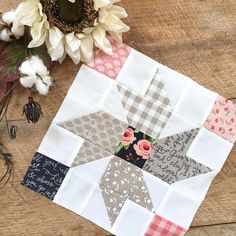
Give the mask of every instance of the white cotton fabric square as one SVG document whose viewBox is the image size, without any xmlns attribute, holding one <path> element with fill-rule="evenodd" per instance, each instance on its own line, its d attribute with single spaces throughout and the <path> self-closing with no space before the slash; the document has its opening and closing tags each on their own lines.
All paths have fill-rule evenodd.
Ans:
<svg viewBox="0 0 236 236">
<path fill-rule="evenodd" d="M 166 195 L 170 187 L 170 185 L 158 178 L 154 176 L 143 170 L 142 169 L 142 173 L 151 198 L 152 202 L 154 206 L 154 210 L 156 211 L 164 198 Z"/>
<path fill-rule="evenodd" d="M 182 74 L 177 72 L 177 71 L 171 69 L 166 66 L 159 63 L 158 64 L 159 69 L 158 73 L 162 78 L 162 80 L 165 86 L 164 89 L 166 90 L 168 98 L 170 99 L 170 104 L 173 108 L 177 104 L 183 93 L 187 88 L 188 84 L 191 80 L 191 79 Z"/>
<path fill-rule="evenodd" d="M 113 157 L 114 156 L 109 156 L 101 159 L 90 162 L 79 166 L 73 167 L 73 169 L 90 180 L 94 182 L 99 183 L 109 163 Z"/>
<path fill-rule="evenodd" d="M 167 123 L 164 128 L 161 132 L 159 139 L 165 138 L 169 136 L 193 129 L 201 127 L 197 124 L 189 120 L 184 118 L 185 117 L 177 114 L 178 113 L 173 112 L 167 122 Z"/>
<path fill-rule="evenodd" d="M 38 152 L 47 156 L 65 165 L 70 167 L 72 164 L 80 148 L 83 144 L 84 140 L 78 136 L 54 124 L 52 124 L 49 128 L 42 142 L 39 147 Z"/>
<path fill-rule="evenodd" d="M 140 95 L 144 96 L 148 88 L 158 69 L 158 63 L 149 57 L 133 49 L 132 49 L 129 55 L 116 80 L 122 84 L 125 85 L 132 90 L 133 90 L 139 93 Z"/>
<path fill-rule="evenodd" d="M 68 92 L 69 94 L 79 101 L 86 103 L 91 106 L 95 106 L 100 108 L 104 101 L 114 81 L 102 74 L 88 67 L 89 66 L 82 65 L 80 70 L 77 75 L 76 78 L 73 83 Z"/>
<path fill-rule="evenodd" d="M 74 119 L 99 111 L 99 108 L 96 108 L 96 106 L 90 106 L 87 104 L 75 98 L 69 94 L 67 94 L 62 104 L 53 121 L 54 124 L 58 124 L 69 120 Z"/>
<path fill-rule="evenodd" d="M 116 235 L 117 236 L 143 236 L 148 228 L 155 214 L 151 212 L 139 205 L 129 200 L 126 200 L 125 203 L 112 228 L 112 234 Z"/>
<path fill-rule="evenodd" d="M 113 84 L 110 88 L 109 92 L 108 92 L 103 104 L 101 107 L 101 109 L 105 112 L 109 114 L 115 118 L 120 120 L 124 122 L 124 123 L 128 123 L 126 115 L 126 112 L 123 107 L 120 97 L 115 80 Z"/>
<path fill-rule="evenodd" d="M 157 215 L 158 215 L 182 227 L 186 229 L 188 229 L 191 224 L 192 221 L 196 212 L 200 205 L 201 204 L 197 202 L 190 198 L 188 195 L 181 192 L 173 188 L 171 188 L 160 205 L 157 211 Z"/>
<path fill-rule="evenodd" d="M 203 125 L 211 111 L 216 100 L 217 96 L 217 94 L 212 92 L 193 82 L 189 82 L 187 88 L 183 93 L 180 100 L 179 101 L 176 105 L 174 112 L 175 112 L 189 120 L 201 126 Z"/>
<path fill-rule="evenodd" d="M 92 195 L 96 189 L 98 185 L 94 182 L 87 179 L 87 178 L 80 174 L 78 170 L 74 168 L 71 168 L 68 172 L 62 184 L 54 198 L 53 202 L 66 208 L 78 214 L 81 214 L 87 205 Z"/>
<path fill-rule="evenodd" d="M 99 187 L 97 186 L 94 191 L 87 204 L 83 211 L 80 215 L 91 221 L 96 223 L 97 225 L 106 230 L 110 232 L 111 230 L 111 226 L 108 215 L 104 200 L 103 199 L 102 193 Z"/>
<path fill-rule="evenodd" d="M 230 152 L 233 147 L 232 143 L 224 139 L 212 132 L 204 128 L 201 128 L 199 132 L 193 141 L 186 155 L 191 158 L 209 167 L 214 170 L 220 171 L 224 164 Z"/>
<path fill-rule="evenodd" d="M 207 173 L 199 175 L 176 182 L 171 185 L 174 188 L 184 193 L 197 202 L 201 203 L 202 201 L 205 197 L 212 181 L 217 174 L 217 171 L 212 171 Z"/>
</svg>

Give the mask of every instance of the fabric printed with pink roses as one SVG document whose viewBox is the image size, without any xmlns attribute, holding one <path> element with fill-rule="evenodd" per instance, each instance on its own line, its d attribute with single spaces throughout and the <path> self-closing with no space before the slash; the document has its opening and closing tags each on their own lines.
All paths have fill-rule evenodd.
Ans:
<svg viewBox="0 0 236 236">
<path fill-rule="evenodd" d="M 142 168 L 147 160 L 149 158 L 154 145 L 157 141 L 151 137 L 130 126 L 125 130 L 121 142 L 117 145 L 117 149 L 115 153 L 115 155 L 141 168 Z"/>
<path fill-rule="evenodd" d="M 215 103 L 212 111 L 208 117 L 206 123 L 205 121 L 204 127 L 215 133 L 225 139 L 233 143 L 236 141 L 236 103 L 228 100 L 229 99 L 223 98 L 225 97 L 218 96 L 218 97 Z"/>
</svg>

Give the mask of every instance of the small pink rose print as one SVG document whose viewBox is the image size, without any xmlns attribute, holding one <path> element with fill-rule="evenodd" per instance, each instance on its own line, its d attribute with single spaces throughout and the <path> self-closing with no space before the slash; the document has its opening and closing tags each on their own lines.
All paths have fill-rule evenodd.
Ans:
<svg viewBox="0 0 236 236">
<path fill-rule="evenodd" d="M 219 113 L 219 109 L 216 109 L 216 113 L 218 114 Z"/>
<path fill-rule="evenodd" d="M 225 103 L 228 103 L 228 99 L 226 97 L 225 99 Z"/>
<path fill-rule="evenodd" d="M 222 131 L 222 127 L 220 127 L 217 129 L 221 132 Z"/>
<path fill-rule="evenodd" d="M 153 148 L 153 147 L 152 143 L 145 139 L 141 140 L 139 140 L 137 144 L 134 145 L 134 150 L 135 150 L 137 155 L 142 156 L 143 159 L 148 159 Z"/>
<path fill-rule="evenodd" d="M 127 146 L 133 143 L 136 139 L 136 137 L 134 137 L 134 133 L 132 129 L 131 128 L 127 128 L 125 131 L 125 132 L 122 138 L 121 142 L 123 146 Z"/>
<path fill-rule="evenodd" d="M 225 107 L 224 110 L 224 111 L 228 111 L 229 107 Z"/>
<path fill-rule="evenodd" d="M 217 118 L 216 117 L 215 122 L 218 123 L 219 119 Z"/>
<path fill-rule="evenodd" d="M 231 118 L 231 122 L 234 123 L 234 118 Z"/>
<path fill-rule="evenodd" d="M 232 132 L 234 130 L 231 128 L 227 130 L 230 132 Z"/>
<path fill-rule="evenodd" d="M 211 128 L 213 131 L 215 128 L 215 126 L 212 125 Z"/>
</svg>

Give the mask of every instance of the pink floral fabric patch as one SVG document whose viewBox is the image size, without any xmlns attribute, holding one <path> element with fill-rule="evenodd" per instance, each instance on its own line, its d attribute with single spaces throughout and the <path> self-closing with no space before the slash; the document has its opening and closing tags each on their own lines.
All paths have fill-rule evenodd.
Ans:
<svg viewBox="0 0 236 236">
<path fill-rule="evenodd" d="M 94 64 L 92 68 L 101 73 L 115 80 L 129 55 L 131 51 L 131 49 L 128 45 L 117 43 L 116 41 L 112 40 L 111 42 L 113 50 L 113 54 L 112 56 L 108 55 L 101 51 L 97 51 L 95 54 Z"/>
<path fill-rule="evenodd" d="M 142 168 L 147 160 L 150 156 L 154 145 L 157 141 L 151 137 L 134 128 L 130 126 L 125 130 L 121 142 L 117 145 L 117 149 L 115 153 L 115 155 L 135 165 L 140 168 Z"/>
<path fill-rule="evenodd" d="M 218 135 L 233 143 L 236 141 L 236 103 L 231 101 L 219 95 L 214 105 L 213 109 L 207 119 L 204 125 L 204 127 Z"/>
<path fill-rule="evenodd" d="M 186 232 L 187 231 L 183 228 L 157 215 L 155 215 L 149 227 L 144 236 L 166 236 L 184 236 Z"/>
</svg>

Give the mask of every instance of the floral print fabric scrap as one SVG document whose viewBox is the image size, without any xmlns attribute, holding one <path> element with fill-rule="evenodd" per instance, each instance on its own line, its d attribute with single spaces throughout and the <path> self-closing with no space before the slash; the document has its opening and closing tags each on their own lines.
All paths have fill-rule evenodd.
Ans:
<svg viewBox="0 0 236 236">
<path fill-rule="evenodd" d="M 185 235 L 187 231 L 183 228 L 157 215 L 155 215 L 149 227 L 144 236 L 183 236 Z"/>
<path fill-rule="evenodd" d="M 214 105 L 213 109 L 204 125 L 204 127 L 208 129 L 218 135 L 233 143 L 236 141 L 236 106 L 235 102 L 230 101 L 222 96 L 218 96 L 218 97 Z"/>
<path fill-rule="evenodd" d="M 125 130 L 125 131 L 121 141 L 118 145 L 115 154 L 116 155 L 129 162 L 141 168 L 142 168 L 147 160 L 150 156 L 150 154 L 153 148 L 153 146 L 156 142 L 156 140 L 149 136 L 130 126 Z"/>
</svg>

